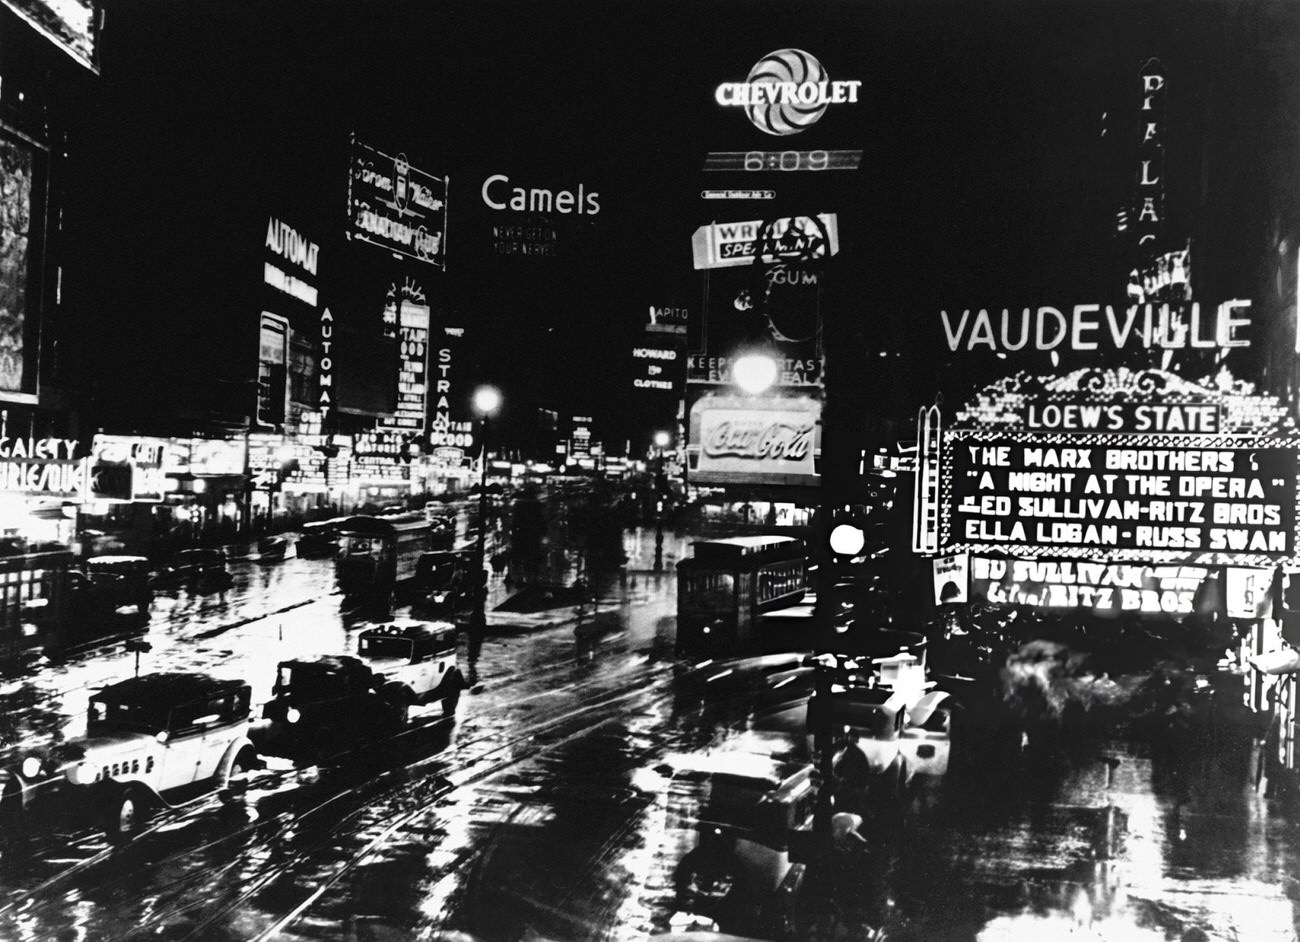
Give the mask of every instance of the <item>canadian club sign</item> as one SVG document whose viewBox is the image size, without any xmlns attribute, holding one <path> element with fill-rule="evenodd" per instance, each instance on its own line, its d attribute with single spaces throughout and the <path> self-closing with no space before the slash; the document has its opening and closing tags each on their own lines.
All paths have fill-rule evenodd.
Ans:
<svg viewBox="0 0 1300 942">
<path fill-rule="evenodd" d="M 691 409 L 688 455 L 691 481 L 698 483 L 767 483 L 792 484 L 817 482 L 815 458 L 820 432 L 820 403 L 807 397 L 765 399 L 750 397 L 705 395 Z"/>
</svg>

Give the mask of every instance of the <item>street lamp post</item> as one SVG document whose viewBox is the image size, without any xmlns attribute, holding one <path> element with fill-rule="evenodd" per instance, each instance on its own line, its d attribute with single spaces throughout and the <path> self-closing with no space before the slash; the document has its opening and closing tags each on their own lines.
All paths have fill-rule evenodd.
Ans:
<svg viewBox="0 0 1300 942">
<path fill-rule="evenodd" d="M 498 390 L 490 386 L 481 386 L 475 391 L 473 401 L 475 410 L 480 414 L 480 459 L 481 465 L 479 507 L 479 524 L 476 544 L 474 582 L 474 608 L 471 616 L 469 644 L 471 684 L 477 680 L 477 660 L 486 629 L 486 599 L 487 593 L 486 556 L 488 443 L 489 418 L 500 406 L 501 396 Z"/>
<path fill-rule="evenodd" d="M 656 524 L 654 570 L 657 574 L 662 571 L 663 561 L 663 523 L 664 483 L 663 460 L 664 450 L 670 442 L 670 435 L 663 430 L 655 433 L 654 441 L 656 453 L 654 484 L 655 514 L 655 526 Z"/>
</svg>

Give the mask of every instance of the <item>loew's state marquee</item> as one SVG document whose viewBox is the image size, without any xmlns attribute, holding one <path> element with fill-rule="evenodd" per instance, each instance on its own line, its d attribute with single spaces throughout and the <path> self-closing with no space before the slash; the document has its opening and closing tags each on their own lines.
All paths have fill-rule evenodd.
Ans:
<svg viewBox="0 0 1300 942">
<path fill-rule="evenodd" d="M 1081 369 L 1060 377 L 1011 376 L 982 389 L 919 460 L 937 486 L 918 490 L 917 520 L 930 521 L 939 553 L 965 555 L 970 600 L 1111 612 L 1187 614 L 1202 584 L 1221 575 L 1234 584 L 1249 570 L 1262 585 L 1275 567 L 1296 558 L 1300 540 L 1296 517 L 1300 435 L 1284 405 L 1225 374 L 1194 383 L 1162 370 Z"/>
</svg>

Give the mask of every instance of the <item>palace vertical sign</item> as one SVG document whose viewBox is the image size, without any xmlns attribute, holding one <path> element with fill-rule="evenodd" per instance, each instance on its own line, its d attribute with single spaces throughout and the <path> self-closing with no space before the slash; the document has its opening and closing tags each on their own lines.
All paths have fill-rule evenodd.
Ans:
<svg viewBox="0 0 1300 942">
<path fill-rule="evenodd" d="M 1133 227 L 1135 240 L 1140 249 L 1158 241 L 1164 216 L 1163 190 L 1166 102 L 1166 79 L 1164 67 L 1157 59 L 1151 59 L 1141 68 L 1141 137 L 1139 145 L 1139 172 L 1135 192 L 1134 220 Z"/>
</svg>

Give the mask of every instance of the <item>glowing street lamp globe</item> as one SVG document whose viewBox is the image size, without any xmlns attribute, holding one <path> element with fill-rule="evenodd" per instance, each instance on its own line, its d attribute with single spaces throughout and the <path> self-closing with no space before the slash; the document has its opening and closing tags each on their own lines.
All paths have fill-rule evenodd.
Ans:
<svg viewBox="0 0 1300 942">
<path fill-rule="evenodd" d="M 666 448 L 670 442 L 671 437 L 667 431 L 657 431 L 654 436 L 654 444 L 661 449 Z"/>
<path fill-rule="evenodd" d="M 733 380 L 743 391 L 752 395 L 760 394 L 772 386 L 777 378 L 777 364 L 771 357 L 763 354 L 746 354 L 736 359 L 732 369 Z"/>
<path fill-rule="evenodd" d="M 485 415 L 490 415 L 498 409 L 501 403 L 501 394 L 496 388 L 489 386 L 482 386 L 475 391 L 473 400 L 476 411 Z"/>
</svg>

